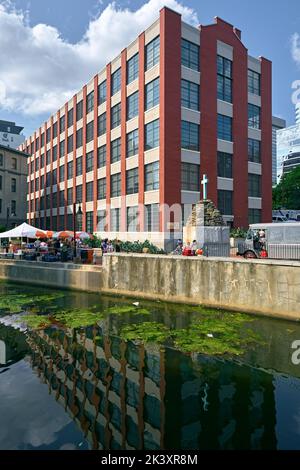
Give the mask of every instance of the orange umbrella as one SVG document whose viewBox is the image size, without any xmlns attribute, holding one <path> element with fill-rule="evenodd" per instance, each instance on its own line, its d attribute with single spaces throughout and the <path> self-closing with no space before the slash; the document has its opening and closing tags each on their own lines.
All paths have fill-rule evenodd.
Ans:
<svg viewBox="0 0 300 470">
<path fill-rule="evenodd" d="M 46 232 L 40 231 L 42 230 L 37 230 L 36 234 L 36 238 L 46 238 L 47 236 Z"/>
<path fill-rule="evenodd" d="M 57 232 L 56 235 L 57 238 L 71 238 L 73 235 L 73 233 L 69 231 L 60 231 L 62 232 Z"/>
<path fill-rule="evenodd" d="M 76 232 L 76 239 L 91 239 L 93 237 L 90 233 L 86 232 Z"/>
<path fill-rule="evenodd" d="M 53 231 L 47 230 L 46 233 L 47 238 L 52 238 L 54 233 Z"/>
</svg>

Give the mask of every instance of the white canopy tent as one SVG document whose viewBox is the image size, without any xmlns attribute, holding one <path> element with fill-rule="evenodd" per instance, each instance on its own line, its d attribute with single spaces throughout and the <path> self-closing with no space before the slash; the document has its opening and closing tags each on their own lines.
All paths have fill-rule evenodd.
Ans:
<svg viewBox="0 0 300 470">
<path fill-rule="evenodd" d="M 23 238 L 21 237 L 28 238 L 36 238 L 36 234 L 37 232 L 41 233 L 42 231 L 41 230 L 30 225 L 25 222 L 20 225 L 8 231 L 1 233 L 0 234 L 0 238 Z"/>
</svg>

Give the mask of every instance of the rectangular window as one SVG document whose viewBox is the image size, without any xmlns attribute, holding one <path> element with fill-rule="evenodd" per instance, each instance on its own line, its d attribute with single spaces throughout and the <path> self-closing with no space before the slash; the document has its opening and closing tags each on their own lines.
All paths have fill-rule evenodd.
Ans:
<svg viewBox="0 0 300 470">
<path fill-rule="evenodd" d="M 59 168 L 59 181 L 62 182 L 64 181 L 65 177 L 65 166 L 63 165 L 62 164 Z"/>
<path fill-rule="evenodd" d="M 159 77 L 145 85 L 145 110 L 147 110 L 158 105 L 159 103 L 159 99 L 160 95 L 159 90 Z"/>
<path fill-rule="evenodd" d="M 111 129 L 112 129 L 120 125 L 121 123 L 121 103 L 118 103 L 118 104 L 111 108 Z"/>
<path fill-rule="evenodd" d="M 82 200 L 82 188 L 83 190 L 82 184 L 77 186 L 76 187 L 76 200 L 77 202 L 81 202 Z"/>
<path fill-rule="evenodd" d="M 36 165 L 35 170 L 36 171 L 40 170 L 39 169 L 39 166 L 40 160 L 38 156 L 35 161 L 35 167 Z"/>
<path fill-rule="evenodd" d="M 62 191 L 59 191 L 59 207 L 64 207 L 65 205 L 65 203 L 64 190 L 60 190 Z"/>
<path fill-rule="evenodd" d="M 261 175 L 253 174 L 249 174 L 248 185 L 248 193 L 249 197 L 255 197 L 260 198 L 261 196 Z"/>
<path fill-rule="evenodd" d="M 86 231 L 89 233 L 93 233 L 93 211 L 88 211 L 90 212 L 86 212 Z"/>
<path fill-rule="evenodd" d="M 13 200 L 11 202 L 11 214 L 17 215 L 16 214 L 16 202 L 17 201 Z"/>
<path fill-rule="evenodd" d="M 111 231 L 116 232 L 118 232 L 120 229 L 120 209 L 118 208 L 114 208 L 116 209 L 111 209 Z"/>
<path fill-rule="evenodd" d="M 113 163 L 118 162 L 121 158 L 121 138 L 118 138 L 111 142 L 111 163 Z"/>
<path fill-rule="evenodd" d="M 93 158 L 93 151 L 86 153 L 86 172 L 89 172 L 93 170 L 93 163 L 94 159 Z"/>
<path fill-rule="evenodd" d="M 102 231 L 102 232 L 106 231 L 106 211 L 104 210 L 99 210 L 97 213 L 97 231 Z"/>
<path fill-rule="evenodd" d="M 145 191 L 150 191 L 159 189 L 159 163 L 158 161 L 145 165 L 144 169 L 145 173 Z"/>
<path fill-rule="evenodd" d="M 68 135 L 67 142 L 67 150 L 68 154 L 72 152 L 73 150 L 73 134 L 69 136 Z"/>
<path fill-rule="evenodd" d="M 97 163 L 97 167 L 100 168 L 106 166 L 106 145 L 104 145 L 98 148 Z"/>
<path fill-rule="evenodd" d="M 57 145 L 55 145 L 52 150 L 52 160 L 54 163 L 57 159 Z"/>
<path fill-rule="evenodd" d="M 12 178 L 11 183 L 11 192 L 14 192 L 15 194 L 16 190 L 16 179 L 14 178 Z M 1 178 L 1 190 L 2 188 L 2 176 Z"/>
<path fill-rule="evenodd" d="M 36 143 L 35 151 L 37 152 L 39 149 L 39 137 L 37 137 L 36 140 L 35 145 Z"/>
<path fill-rule="evenodd" d="M 51 139 L 51 128 L 48 128 L 46 131 L 46 142 L 49 143 Z"/>
<path fill-rule="evenodd" d="M 181 106 L 198 111 L 199 111 L 199 85 L 196 84 L 192 82 L 182 79 L 181 82 Z"/>
<path fill-rule="evenodd" d="M 139 136 L 138 129 L 135 129 L 135 130 L 127 134 L 126 143 L 126 157 L 128 157 L 139 154 L 138 153 L 139 145 Z"/>
<path fill-rule="evenodd" d="M 73 177 L 73 161 L 71 161 L 67 163 L 67 177 L 68 179 L 72 179 Z"/>
<path fill-rule="evenodd" d="M 45 139 L 45 135 L 43 132 L 41 135 L 41 149 L 44 145 Z"/>
<path fill-rule="evenodd" d="M 46 155 L 46 165 L 49 165 L 51 162 L 51 155 L 50 150 L 47 150 Z"/>
<path fill-rule="evenodd" d="M 248 92 L 259 96 L 261 95 L 261 78 L 260 74 L 256 72 L 249 69 L 248 70 Z"/>
<path fill-rule="evenodd" d="M 159 232 L 160 226 L 159 204 L 151 204 L 149 205 L 145 205 L 145 231 L 148 232 Z"/>
<path fill-rule="evenodd" d="M 40 158 L 40 167 L 43 168 L 45 163 L 45 157 L 43 153 Z"/>
<path fill-rule="evenodd" d="M 57 123 L 56 121 L 53 125 L 53 138 L 54 140 L 57 136 Z"/>
<path fill-rule="evenodd" d="M 217 79 L 218 99 L 231 103 L 232 103 L 232 61 L 221 56 L 217 56 Z"/>
<path fill-rule="evenodd" d="M 17 159 L 13 157 L 11 161 L 12 161 L 12 166 L 11 166 L 13 170 L 17 170 Z"/>
<path fill-rule="evenodd" d="M 117 197 L 121 195 L 121 173 L 119 173 L 111 175 L 111 197 Z"/>
<path fill-rule="evenodd" d="M 127 84 L 131 83 L 133 81 L 138 78 L 139 68 L 139 54 L 137 53 L 127 61 Z"/>
<path fill-rule="evenodd" d="M 145 70 L 148 70 L 154 66 L 159 62 L 160 54 L 160 38 L 158 35 L 156 38 L 152 40 L 149 44 L 146 45 L 145 50 Z"/>
<path fill-rule="evenodd" d="M 46 174 L 46 187 L 49 187 L 51 183 L 51 173 L 49 172 L 47 173 Z"/>
<path fill-rule="evenodd" d="M 76 159 L 76 176 L 78 176 L 82 175 L 83 168 L 82 167 L 82 156 L 81 156 L 77 158 Z"/>
<path fill-rule="evenodd" d="M 260 107 L 257 106 L 252 104 L 248 104 L 248 127 L 256 129 L 260 129 L 261 128 L 260 117 Z"/>
<path fill-rule="evenodd" d="M 199 46 L 185 39 L 181 39 L 181 64 L 189 68 L 194 70 L 199 71 Z"/>
<path fill-rule="evenodd" d="M 56 185 L 57 183 L 57 169 L 54 169 L 52 172 L 52 185 Z"/>
<path fill-rule="evenodd" d="M 136 168 L 126 171 L 126 194 L 133 194 L 138 193 L 139 187 L 139 179 L 138 168 Z"/>
<path fill-rule="evenodd" d="M 233 215 L 233 192 L 231 191 L 222 190 L 218 190 L 218 208 L 220 211 L 222 215 Z"/>
<path fill-rule="evenodd" d="M 107 91 L 106 80 L 104 81 L 98 85 L 98 105 L 100 105 L 106 101 Z"/>
<path fill-rule="evenodd" d="M 65 140 L 61 141 L 59 145 L 60 151 L 60 157 L 63 157 L 65 154 Z"/>
<path fill-rule="evenodd" d="M 181 188 L 182 190 L 199 192 L 200 190 L 200 166 L 196 164 L 194 164 L 182 162 L 181 165 Z"/>
<path fill-rule="evenodd" d="M 189 150 L 198 151 L 199 151 L 199 133 L 200 135 L 199 125 L 191 122 L 185 121 L 181 121 L 181 148 Z"/>
<path fill-rule="evenodd" d="M 139 107 L 139 95 L 138 91 L 127 97 L 127 120 L 129 120 L 137 116 L 138 115 Z"/>
<path fill-rule="evenodd" d="M 100 200 L 105 199 L 106 197 L 106 178 L 102 178 L 97 181 L 97 199 Z"/>
<path fill-rule="evenodd" d="M 261 142 L 257 140 L 253 139 L 248 139 L 248 159 L 250 162 L 261 163 Z"/>
<path fill-rule="evenodd" d="M 99 116 L 98 117 L 98 136 L 100 136 L 106 133 L 106 112 L 105 112 Z"/>
<path fill-rule="evenodd" d="M 68 188 L 67 191 L 67 205 L 69 205 L 73 204 L 73 188 Z"/>
<path fill-rule="evenodd" d="M 88 202 L 93 201 L 93 181 L 89 182 L 87 182 L 86 185 L 86 201 Z"/>
<path fill-rule="evenodd" d="M 74 111 L 72 107 L 68 112 L 67 117 L 67 124 L 68 128 L 72 126 L 73 125 L 74 115 Z"/>
<path fill-rule="evenodd" d="M 45 178 L 43 174 L 40 179 L 40 189 L 43 190 L 44 188 Z"/>
<path fill-rule="evenodd" d="M 82 128 L 81 128 L 76 131 L 76 148 L 78 148 L 82 146 L 83 142 L 83 135 Z"/>
<path fill-rule="evenodd" d="M 94 91 L 91 91 L 86 97 L 86 110 L 87 114 L 93 110 L 94 108 Z"/>
<path fill-rule="evenodd" d="M 76 108 L 76 119 L 78 122 L 81 118 L 82 120 L 83 114 L 83 100 L 81 100 L 81 101 L 77 103 Z"/>
<path fill-rule="evenodd" d="M 3 178 L 1 174 L 0 176 L 0 190 L 2 190 L 3 180 Z"/>
<path fill-rule="evenodd" d="M 0 153 L 0 166 L 3 166 L 4 158 L 3 153 Z"/>
<path fill-rule="evenodd" d="M 93 140 L 94 136 L 94 121 L 90 121 L 86 126 L 86 143 L 91 142 Z"/>
<path fill-rule="evenodd" d="M 221 177 L 227 178 L 231 178 L 233 177 L 232 168 L 232 155 L 224 152 L 218 152 L 217 156 L 218 160 L 217 162 L 218 166 L 218 176 Z"/>
<path fill-rule="evenodd" d="M 61 118 L 60 116 L 60 133 L 64 132 L 65 130 L 65 116 L 64 114 Z"/>
<path fill-rule="evenodd" d="M 151 122 L 145 125 L 145 150 L 149 150 L 155 148 L 159 146 L 159 119 L 156 120 Z"/>
<path fill-rule="evenodd" d="M 218 114 L 218 139 L 219 139 L 232 142 L 232 118 L 224 115 Z"/>
<path fill-rule="evenodd" d="M 52 208 L 57 208 L 57 192 L 54 192 L 52 195 Z"/>
<path fill-rule="evenodd" d="M 248 212 L 249 224 L 254 224 L 261 223 L 261 209 L 249 209 Z"/>
<path fill-rule="evenodd" d="M 132 207 L 127 207 L 127 232 L 135 232 L 139 231 L 139 213 L 137 205 Z"/>
<path fill-rule="evenodd" d="M 121 68 L 118 68 L 111 76 L 111 80 L 112 96 L 118 92 L 121 88 Z"/>
</svg>

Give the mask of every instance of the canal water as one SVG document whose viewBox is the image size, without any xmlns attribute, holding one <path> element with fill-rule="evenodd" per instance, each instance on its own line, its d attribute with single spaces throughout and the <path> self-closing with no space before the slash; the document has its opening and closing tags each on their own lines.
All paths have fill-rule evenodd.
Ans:
<svg viewBox="0 0 300 470">
<path fill-rule="evenodd" d="M 300 449 L 300 366 L 292 363 L 292 343 L 300 338 L 300 324 L 194 307 L 96 295 L 21 286 L 1 282 L 0 288 L 0 449 Z"/>
</svg>

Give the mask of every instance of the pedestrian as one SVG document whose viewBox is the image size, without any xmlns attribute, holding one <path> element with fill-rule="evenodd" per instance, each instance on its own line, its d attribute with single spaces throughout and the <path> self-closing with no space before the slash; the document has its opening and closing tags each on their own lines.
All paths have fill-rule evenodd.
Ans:
<svg viewBox="0 0 300 470">
<path fill-rule="evenodd" d="M 196 240 L 193 240 L 192 244 L 191 245 L 192 255 L 195 256 L 198 248 L 198 245 Z"/>
<path fill-rule="evenodd" d="M 116 253 L 122 252 L 121 251 L 120 241 L 118 240 L 116 240 L 115 245 L 115 249 Z"/>
</svg>

